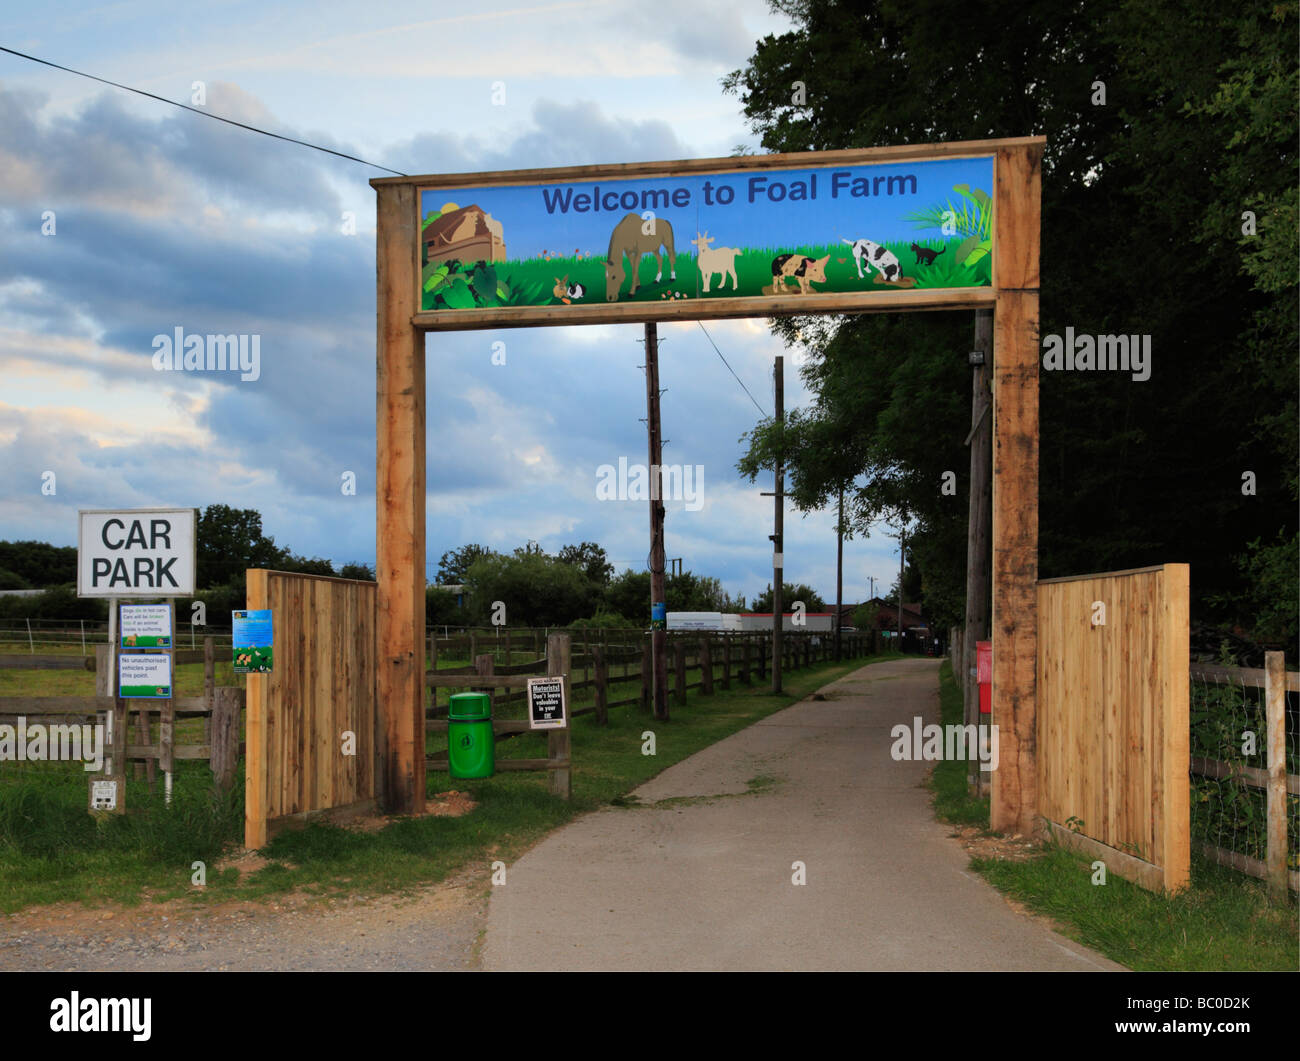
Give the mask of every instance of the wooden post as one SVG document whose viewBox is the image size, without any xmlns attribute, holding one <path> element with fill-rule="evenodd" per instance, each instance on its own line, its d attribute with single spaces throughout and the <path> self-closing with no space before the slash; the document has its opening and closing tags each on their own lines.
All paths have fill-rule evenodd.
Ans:
<svg viewBox="0 0 1300 1061">
<path fill-rule="evenodd" d="M 760 682 L 765 681 L 766 675 L 766 639 L 759 639 L 757 643 L 757 662 L 758 678 Z"/>
<path fill-rule="evenodd" d="M 723 676 L 722 685 L 725 690 L 731 690 L 732 666 L 732 640 L 730 634 L 724 634 L 723 647 Z"/>
<path fill-rule="evenodd" d="M 750 665 L 750 643 L 748 639 L 744 639 L 741 643 L 742 656 L 741 661 L 740 679 L 741 683 L 747 686 L 751 684 Z"/>
<path fill-rule="evenodd" d="M 549 770 L 551 793 L 567 799 L 571 797 L 571 771 L 568 765 L 571 755 L 570 730 L 567 726 L 561 729 L 548 730 L 548 758 L 552 763 L 562 761 L 567 764 L 562 768 Z M 547 675 L 563 675 L 565 700 L 568 710 L 572 711 L 572 694 L 570 673 L 571 665 L 571 643 L 569 634 L 558 633 L 547 636 Z"/>
<path fill-rule="evenodd" d="M 1287 811 L 1285 728 L 1285 695 L 1286 679 L 1283 651 L 1270 651 L 1265 654 L 1266 687 L 1265 692 L 1266 733 L 1268 784 L 1266 798 L 1267 820 L 1267 846 L 1266 863 L 1267 879 L 1270 895 L 1276 901 L 1285 902 L 1288 896 L 1287 867 Z"/>
<path fill-rule="evenodd" d="M 233 687 L 224 687 L 215 692 L 213 699 L 209 744 L 209 761 L 215 784 L 219 789 L 228 790 L 233 783 L 239 759 L 239 740 L 240 690 Z"/>
<path fill-rule="evenodd" d="M 1036 717 L 1039 400 L 1039 255 L 1042 145 L 1032 144 L 998 149 L 995 160 L 993 278 L 996 288 L 993 379 L 993 623 L 992 723 L 997 726 L 1000 765 L 992 778 L 990 828 L 1033 837 L 1041 829 L 1037 816 Z"/>
<path fill-rule="evenodd" d="M 674 686 L 675 700 L 679 706 L 686 704 L 686 655 L 684 642 L 679 638 L 673 643 L 675 680 Z"/>
<path fill-rule="evenodd" d="M 608 721 L 607 711 L 608 695 L 608 670 L 604 645 L 597 644 L 592 650 L 594 658 L 595 694 L 595 717 L 598 725 L 607 725 Z"/>
<path fill-rule="evenodd" d="M 640 674 L 641 684 L 641 704 L 642 710 L 649 710 L 651 702 L 651 689 L 653 681 L 652 664 L 652 652 L 650 638 L 647 636 L 642 645 L 642 653 Z"/>
<path fill-rule="evenodd" d="M 377 432 L 376 685 L 377 707 L 383 721 L 384 795 L 386 809 L 392 813 L 422 813 L 425 804 L 424 653 L 425 613 L 425 490 L 426 387 L 423 336 L 410 322 L 417 309 L 419 212 L 414 185 L 377 185 Z"/>
<path fill-rule="evenodd" d="M 700 639 L 699 646 L 701 673 L 701 691 L 703 695 L 713 695 L 713 679 L 712 656 L 709 639 L 705 637 Z"/>
</svg>

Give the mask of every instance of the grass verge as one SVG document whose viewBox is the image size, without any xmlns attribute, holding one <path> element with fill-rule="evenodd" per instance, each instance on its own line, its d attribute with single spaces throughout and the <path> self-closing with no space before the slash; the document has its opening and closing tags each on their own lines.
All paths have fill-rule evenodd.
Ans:
<svg viewBox="0 0 1300 1061">
<path fill-rule="evenodd" d="M 127 779 L 127 806 L 137 811 L 97 824 L 87 815 L 85 778 L 71 776 L 66 764 L 26 764 L 30 769 L 0 784 L 0 912 L 12 912 L 34 904 L 62 901 L 135 904 L 146 898 L 160 900 L 189 896 L 200 902 L 258 898 L 296 890 L 324 896 L 379 894 L 434 883 L 474 863 L 515 858 L 549 831 L 584 812 L 609 804 L 661 771 L 701 749 L 789 705 L 845 673 L 894 655 L 818 665 L 786 673 L 783 695 L 738 685 L 706 697 L 693 689 L 685 706 L 671 705 L 671 722 L 659 723 L 635 706 L 611 710 L 608 727 L 599 727 L 589 715 L 572 721 L 573 795 L 571 802 L 549 795 L 545 773 L 508 773 L 480 781 L 455 780 L 434 770 L 427 775 L 430 794 L 453 789 L 471 794 L 478 806 L 465 816 L 397 819 L 378 831 L 368 832 L 322 823 L 281 833 L 261 852 L 270 864 L 251 874 L 215 865 L 243 836 L 243 777 L 227 798 L 213 797 L 206 762 L 179 762 L 170 809 L 141 782 Z M 530 734 L 498 745 L 499 756 L 528 758 L 544 755 L 544 737 Z M 206 887 L 190 884 L 195 860 L 206 863 Z M 645 731 L 656 733 L 656 755 L 641 754 Z"/>
<path fill-rule="evenodd" d="M 1300 965 L 1296 901 L 1271 904 L 1262 882 L 1193 856 L 1191 886 L 1176 898 L 1149 892 L 1111 873 L 1103 886 L 1093 884 L 1092 860 L 1050 844 L 1025 861 L 973 857 L 971 864 L 986 880 L 1036 913 L 1052 917 L 1064 934 L 1136 971 L 1207 971 L 1228 970 L 1295 971 Z M 936 816 L 951 824 L 988 826 L 988 800 L 974 800 L 967 794 L 965 761 L 937 763 L 931 782 Z M 962 698 L 948 662 L 940 670 L 940 699 L 943 724 L 962 722 Z"/>
</svg>

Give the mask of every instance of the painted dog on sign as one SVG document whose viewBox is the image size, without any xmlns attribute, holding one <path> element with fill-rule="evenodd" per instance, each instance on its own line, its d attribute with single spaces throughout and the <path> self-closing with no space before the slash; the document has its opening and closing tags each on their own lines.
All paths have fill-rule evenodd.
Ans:
<svg viewBox="0 0 1300 1061">
<path fill-rule="evenodd" d="M 864 258 L 869 272 L 871 268 L 876 269 L 886 282 L 892 282 L 901 279 L 901 265 L 895 255 L 880 245 L 866 239 L 851 240 L 842 238 L 842 242 L 851 246 L 859 277 L 864 279 Z"/>
</svg>

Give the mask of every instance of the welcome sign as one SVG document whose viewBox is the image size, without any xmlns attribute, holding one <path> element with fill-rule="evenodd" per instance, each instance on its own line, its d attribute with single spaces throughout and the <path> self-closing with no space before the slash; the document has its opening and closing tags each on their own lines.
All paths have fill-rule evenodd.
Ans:
<svg viewBox="0 0 1300 1061">
<path fill-rule="evenodd" d="M 819 296 L 860 296 L 863 302 L 883 292 L 992 287 L 994 159 L 992 155 L 786 168 L 738 168 L 683 174 L 655 170 L 639 175 L 521 184 L 468 183 L 420 188 L 420 313 L 472 315 L 473 311 L 546 308 L 549 323 L 561 323 L 566 310 L 615 305 L 651 309 L 655 304 L 710 303 L 739 298 L 750 300 L 749 314 L 763 315 L 762 300 L 807 300 L 807 312 L 820 312 Z M 698 305 L 700 317 L 714 316 L 717 307 Z"/>
</svg>

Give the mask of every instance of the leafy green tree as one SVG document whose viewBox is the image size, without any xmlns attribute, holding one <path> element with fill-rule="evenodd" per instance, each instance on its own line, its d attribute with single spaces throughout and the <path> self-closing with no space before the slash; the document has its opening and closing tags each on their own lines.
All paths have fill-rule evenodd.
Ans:
<svg viewBox="0 0 1300 1061">
<path fill-rule="evenodd" d="M 1283 550 L 1295 533 L 1295 377 L 1296 6 L 1226 9 L 1210 0 L 1118 0 L 1104 8 L 1029 0 L 1011 20 L 992 19 L 958 0 L 776 0 L 795 28 L 759 41 L 748 63 L 726 79 L 767 150 L 788 151 L 1044 134 L 1040 333 L 1150 335 L 1151 378 L 1140 382 L 1121 372 L 1041 374 L 1040 575 L 1047 577 L 1186 559 L 1200 610 L 1240 581 L 1236 560 L 1253 540 L 1271 542 L 1281 526 Z M 969 318 L 945 315 L 788 319 L 776 330 L 811 354 L 803 373 L 813 404 L 791 415 L 783 439 L 769 423 L 752 431 L 742 472 L 768 466 L 777 447 L 785 454 L 797 507 L 823 508 L 838 487 L 860 473 L 865 481 L 845 499 L 857 532 L 906 517 L 927 613 L 939 623 L 956 619 L 963 591 L 970 382 L 964 356 L 973 336 Z M 1245 209 L 1255 209 L 1264 239 L 1254 243 L 1241 233 Z M 1258 495 L 1241 494 L 1242 469 L 1257 473 Z M 940 494 L 942 472 L 956 471 L 957 495 Z M 806 82 L 806 104 L 791 99 L 793 80 Z"/>
<path fill-rule="evenodd" d="M 785 611 L 791 611 L 795 601 L 802 601 L 807 612 L 823 612 L 828 610 L 827 606 L 814 589 L 803 583 L 793 584 L 783 581 L 783 606 Z M 763 592 L 756 597 L 752 606 L 752 611 L 762 613 L 773 612 L 773 587 L 770 582 Z"/>
<path fill-rule="evenodd" d="M 524 548 L 509 557 L 497 555 L 483 556 L 473 562 L 465 576 L 470 612 L 475 621 L 484 622 L 491 617 L 495 601 L 505 603 L 507 622 L 511 625 L 538 626 L 564 625 L 577 619 L 592 614 L 600 597 L 599 589 L 576 567 L 540 552 Z"/>
<path fill-rule="evenodd" d="M 465 582 L 470 566 L 480 558 L 497 555 L 494 551 L 478 544 L 468 544 L 458 549 L 445 552 L 441 555 L 437 575 L 438 583 L 444 585 L 459 585 Z"/>
<path fill-rule="evenodd" d="M 8 589 L 37 588 L 75 583 L 77 577 L 76 568 L 77 550 L 75 546 L 59 547 L 42 542 L 27 540 L 23 541 L 0 541 L 0 569 L 9 572 L 19 580 L 18 584 L 0 586 Z"/>
<path fill-rule="evenodd" d="M 212 504 L 203 510 L 197 519 L 196 562 L 196 586 L 202 588 L 243 582 L 245 571 L 250 568 L 284 569 L 288 554 L 275 545 L 274 539 L 262 533 L 262 516 L 254 509 L 236 509 L 224 504 Z"/>
<path fill-rule="evenodd" d="M 338 573 L 341 578 L 364 581 L 375 581 L 375 575 L 371 566 L 366 564 L 349 563 L 343 565 Z"/>
<path fill-rule="evenodd" d="M 574 565 L 584 572 L 587 578 L 601 587 L 607 586 L 614 572 L 613 565 L 609 563 L 605 549 L 596 543 L 585 541 L 578 545 L 566 545 L 559 552 L 558 559 L 562 562 Z"/>
</svg>

